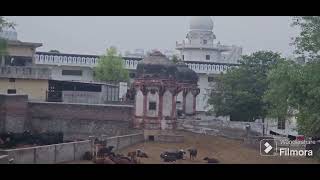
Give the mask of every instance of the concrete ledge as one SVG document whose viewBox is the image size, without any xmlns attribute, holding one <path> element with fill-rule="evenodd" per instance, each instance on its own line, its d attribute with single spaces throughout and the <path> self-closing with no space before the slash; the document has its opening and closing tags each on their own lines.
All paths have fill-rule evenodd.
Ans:
<svg viewBox="0 0 320 180">
<path fill-rule="evenodd" d="M 116 150 L 120 150 L 121 149 L 137 143 L 140 142 L 144 141 L 144 135 L 141 133 L 136 133 L 138 134 L 133 134 L 120 136 L 110 137 L 105 136 L 101 136 L 101 140 L 106 142 L 107 146 L 114 146 L 115 151 Z"/>
<path fill-rule="evenodd" d="M 162 142 L 177 143 L 185 142 L 184 141 L 184 136 L 180 135 L 160 135 L 155 137 L 155 141 Z"/>
<path fill-rule="evenodd" d="M 54 104 L 67 105 L 71 105 L 88 106 L 93 106 L 110 107 L 126 107 L 133 108 L 134 106 L 135 105 L 119 104 L 97 104 L 81 103 L 75 103 L 59 102 L 50 102 L 34 101 L 28 101 L 28 103 L 33 104 Z"/>
<path fill-rule="evenodd" d="M 85 141 L 82 141 L 67 143 L 56 144 L 43 146 L 39 146 L 27 148 L 23 148 L 6 150 L 2 150 L 1 153 L 8 155 L 8 158 L 14 158 L 14 164 L 51 164 L 56 163 L 76 160 L 80 160 L 83 154 L 87 151 L 91 151 L 91 143 L 90 139 Z"/>
</svg>

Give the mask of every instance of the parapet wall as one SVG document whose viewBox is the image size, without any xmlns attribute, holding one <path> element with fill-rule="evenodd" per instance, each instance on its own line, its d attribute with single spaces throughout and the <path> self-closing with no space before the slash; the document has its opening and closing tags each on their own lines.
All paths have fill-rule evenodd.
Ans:
<svg viewBox="0 0 320 180">
<path fill-rule="evenodd" d="M 8 155 L 0 155 L 0 164 L 8 164 L 9 162 Z"/>
<path fill-rule="evenodd" d="M 48 164 L 61 163 L 73 161 L 81 160 L 85 152 L 90 152 L 94 149 L 93 144 L 91 140 L 81 141 L 68 143 L 64 143 L 44 146 L 38 146 L 34 147 L 17 149 L 5 150 L 0 151 L 0 154 L 8 155 L 3 157 L 4 160 L 0 159 L 0 163 L 7 163 L 8 159 L 14 159 L 13 162 L 15 164 Z M 114 146 L 115 150 L 119 150 L 125 147 L 127 147 L 136 143 L 144 141 L 144 138 L 143 134 L 133 134 L 129 135 L 110 137 L 102 136 L 101 138 L 107 142 L 107 146 Z"/>
</svg>

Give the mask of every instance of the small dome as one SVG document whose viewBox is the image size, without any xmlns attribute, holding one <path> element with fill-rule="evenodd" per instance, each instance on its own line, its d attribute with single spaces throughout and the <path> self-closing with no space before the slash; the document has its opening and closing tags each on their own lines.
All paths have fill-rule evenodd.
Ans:
<svg viewBox="0 0 320 180">
<path fill-rule="evenodd" d="M 192 16 L 190 19 L 189 29 L 192 30 L 199 30 L 212 31 L 213 29 L 213 22 L 210 16 Z"/>
<path fill-rule="evenodd" d="M 178 82 L 187 83 L 192 83 L 197 84 L 197 83 L 199 79 L 199 78 L 196 72 L 190 69 L 187 65 L 183 64 L 177 64 L 176 69 L 177 67 L 176 76 L 175 74 L 176 79 Z"/>
<path fill-rule="evenodd" d="M 189 69 L 187 65 L 179 63 L 180 64 L 175 64 L 170 61 L 166 56 L 161 53 L 157 51 L 150 54 L 146 57 L 140 62 L 138 63 L 137 68 L 137 78 L 158 79 L 174 79 L 178 81 L 178 82 L 189 83 L 194 83 L 196 84 L 198 80 L 198 76 L 197 75 L 193 70 Z"/>
<path fill-rule="evenodd" d="M 171 61 L 163 54 L 159 51 L 154 51 L 147 56 L 141 61 L 138 63 L 149 64 L 158 64 L 167 65 L 171 65 L 173 64 L 172 61 Z"/>
<path fill-rule="evenodd" d="M 151 53 L 138 63 L 137 68 L 137 77 L 140 78 L 161 78 L 165 79 L 169 78 L 173 78 L 172 72 L 175 72 L 174 65 L 165 55 L 158 51 L 156 51 Z"/>
</svg>

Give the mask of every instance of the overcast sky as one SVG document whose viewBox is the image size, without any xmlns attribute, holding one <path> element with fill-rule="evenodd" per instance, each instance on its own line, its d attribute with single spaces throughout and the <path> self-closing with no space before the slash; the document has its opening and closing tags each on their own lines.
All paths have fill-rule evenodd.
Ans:
<svg viewBox="0 0 320 180">
<path fill-rule="evenodd" d="M 38 51 L 48 51 L 52 49 L 56 49 L 65 53 L 94 54 L 102 54 L 106 48 L 112 45 L 116 46 L 122 51 L 126 50 L 143 49 L 147 50 L 152 49 L 165 49 L 172 50 L 176 47 L 174 42 L 184 40 L 188 29 L 189 17 L 185 16 L 7 16 L 7 19 L 14 21 L 17 25 L 18 39 L 22 41 L 35 42 L 43 43 L 43 47 L 39 48 Z M 290 46 L 291 38 L 297 35 L 298 31 L 290 26 L 291 21 L 291 17 L 285 16 L 213 16 L 214 26 L 214 32 L 220 44 L 242 46 L 244 55 L 259 50 L 271 50 L 279 52 L 286 56 L 291 55 L 294 48 Z"/>
</svg>

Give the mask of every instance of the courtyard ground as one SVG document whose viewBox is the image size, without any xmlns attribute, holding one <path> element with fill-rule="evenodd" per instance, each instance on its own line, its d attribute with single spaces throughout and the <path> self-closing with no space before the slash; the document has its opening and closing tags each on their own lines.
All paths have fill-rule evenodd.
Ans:
<svg viewBox="0 0 320 180">
<path fill-rule="evenodd" d="M 205 157 L 213 157 L 217 159 L 224 164 L 299 164 L 320 163 L 313 159 L 306 158 L 290 157 L 279 157 L 281 156 L 271 157 L 261 156 L 259 151 L 245 146 L 245 144 L 241 141 L 228 139 L 221 137 L 197 134 L 188 132 L 181 132 L 185 137 L 184 143 L 167 143 L 149 142 L 137 144 L 124 149 L 119 152 L 126 155 L 128 151 L 133 151 L 137 149 L 143 149 L 151 158 L 142 158 L 140 162 L 147 164 L 156 164 L 163 163 L 160 158 L 160 155 L 164 150 L 172 148 L 185 149 L 192 146 L 198 148 L 198 154 L 197 159 L 192 161 L 187 158 L 187 160 L 181 160 L 175 163 L 178 164 L 190 164 L 192 163 L 201 164 L 206 162 L 202 160 Z"/>
<path fill-rule="evenodd" d="M 229 139 L 221 137 L 197 134 L 189 132 L 181 132 L 184 136 L 184 143 L 170 143 L 148 142 L 136 144 L 121 150 L 122 151 L 117 152 L 125 155 L 129 152 L 138 149 L 142 149 L 151 157 L 147 158 L 141 158 L 141 163 L 146 164 L 200 164 L 207 163 L 202 159 L 205 157 L 212 157 L 217 159 L 223 164 L 315 164 L 320 162 L 310 158 L 292 157 L 285 157 L 275 156 L 271 157 L 261 156 L 259 151 L 245 146 L 245 145 L 242 141 Z M 198 157 L 194 160 L 189 160 L 189 157 L 185 160 L 180 160 L 176 162 L 170 163 L 161 161 L 160 156 L 161 152 L 171 148 L 185 149 L 192 146 L 198 148 Z M 82 161 L 80 162 L 72 162 L 77 163 L 86 164 L 91 162 Z"/>
</svg>

